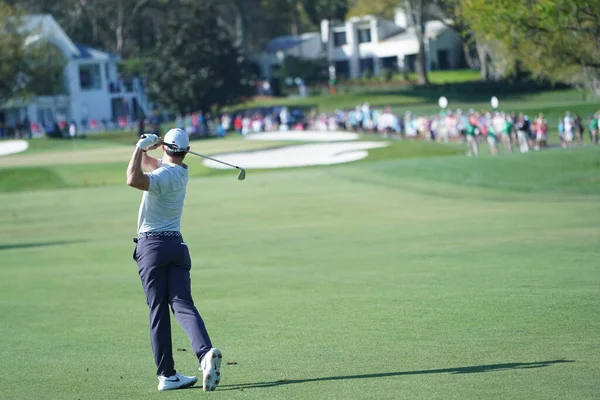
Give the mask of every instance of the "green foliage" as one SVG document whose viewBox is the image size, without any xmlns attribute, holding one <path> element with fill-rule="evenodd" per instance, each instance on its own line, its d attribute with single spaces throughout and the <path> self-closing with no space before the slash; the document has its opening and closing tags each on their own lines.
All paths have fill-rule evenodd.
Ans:
<svg viewBox="0 0 600 400">
<path fill-rule="evenodd" d="M 392 18 L 394 14 L 394 9 L 402 4 L 403 0 L 355 0 L 348 13 L 349 16 L 355 16 L 374 15 L 388 18 Z"/>
<path fill-rule="evenodd" d="M 466 69 L 462 70 L 449 70 L 431 71 L 428 75 L 431 84 L 453 84 L 465 82 L 476 82 L 481 80 L 479 71 L 475 70 Z M 416 73 L 407 73 L 407 80 L 416 80 L 417 77 Z"/>
<path fill-rule="evenodd" d="M 600 95 L 600 17 L 600 0 L 530 0 L 525 8 L 521 0 L 462 0 L 462 5 L 466 19 L 477 33 L 486 38 L 500 42 L 508 49 L 506 56 L 516 60 L 515 65 L 525 68 L 538 77 L 582 83 L 595 89 Z"/>
<path fill-rule="evenodd" d="M 389 82 L 393 79 L 394 73 L 394 71 L 390 68 L 384 68 L 382 71 L 382 75 L 385 82 Z"/>
<path fill-rule="evenodd" d="M 24 71 L 30 79 L 26 88 L 28 93 L 39 95 L 50 95 L 65 94 L 67 90 L 64 74 L 64 70 L 67 61 L 61 50 L 52 43 L 43 40 L 28 47 L 25 52 L 25 67 Z"/>
<path fill-rule="evenodd" d="M 149 46 L 155 41 L 157 28 L 161 25 L 164 11 L 167 5 L 163 0 L 95 0 L 91 1 L 63 0 L 11 0 L 17 3 L 29 14 L 51 14 L 74 41 L 83 43 L 122 55 L 135 55 L 148 50 Z M 152 23 L 148 21 L 151 17 Z"/>
<path fill-rule="evenodd" d="M 65 89 L 63 72 L 65 63 L 63 55 L 55 45 L 42 39 L 30 43 L 26 43 L 27 38 L 36 34 L 36 30 L 25 32 L 18 28 L 23 25 L 22 11 L 0 0 L 0 77 L 0 104 L 13 99 L 23 98 L 33 95 L 49 95 L 63 93 Z"/>
<path fill-rule="evenodd" d="M 155 104 L 160 104 L 179 113 L 202 110 L 206 111 L 238 102 L 252 93 L 250 87 L 244 80 L 245 66 L 239 50 L 234 44 L 234 39 L 228 30 L 220 24 L 215 16 L 217 12 L 213 1 L 210 2 L 183 4 L 174 10 L 161 30 L 147 75 L 149 82 L 149 94 Z"/>
<path fill-rule="evenodd" d="M 367 68 L 362 72 L 361 77 L 362 79 L 367 81 L 373 78 L 373 73 L 371 69 Z"/>
<path fill-rule="evenodd" d="M 303 9 L 304 9 L 309 19 L 314 25 L 318 27 L 323 19 L 340 21 L 341 20 L 343 21 L 349 9 L 349 0 L 302 0 Z"/>
<path fill-rule="evenodd" d="M 16 83 L 20 81 L 19 73 L 24 67 L 24 38 L 16 30 L 16 26 L 20 20 L 16 9 L 12 8 L 2 0 L 0 0 L 0 77 L 0 103 L 12 97 L 17 93 L 22 91 L 25 83 L 21 80 L 20 85 Z"/>
<path fill-rule="evenodd" d="M 119 73 L 125 76 L 135 77 L 136 76 L 143 76 L 148 69 L 152 62 L 152 57 L 134 57 L 132 58 L 124 59 L 118 63 Z"/>
</svg>

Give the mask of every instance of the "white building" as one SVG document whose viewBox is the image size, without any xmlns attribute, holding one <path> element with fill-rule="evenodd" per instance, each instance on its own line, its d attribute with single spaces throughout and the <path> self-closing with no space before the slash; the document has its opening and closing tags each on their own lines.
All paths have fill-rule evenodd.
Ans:
<svg viewBox="0 0 600 400">
<path fill-rule="evenodd" d="M 117 70 L 118 56 L 104 51 L 93 49 L 81 44 L 76 44 L 69 38 L 51 15 L 33 15 L 24 17 L 24 31 L 30 33 L 26 40 L 26 46 L 34 46 L 36 42 L 43 40 L 53 45 L 64 56 L 66 64 L 64 71 L 65 86 L 63 94 L 56 96 L 40 96 L 26 101 L 20 100 L 10 102 L 0 109 L 0 124 L 9 129 L 19 123 L 28 119 L 34 130 L 61 121 L 69 122 L 74 121 L 80 126 L 91 126 L 104 123 L 117 122 L 122 118 L 134 119 L 141 114 L 148 115 L 151 107 L 145 95 L 143 84 L 138 78 L 123 80 Z"/>
<path fill-rule="evenodd" d="M 397 10 L 394 21 L 372 16 L 354 17 L 339 25 L 332 25 L 324 19 L 321 24 L 321 32 L 306 33 L 298 37 L 289 36 L 277 38 L 268 43 L 263 53 L 254 56 L 251 60 L 258 64 L 263 77 L 268 78 L 272 76 L 272 71 L 278 67 L 286 54 L 308 58 L 326 58 L 335 67 L 338 79 L 341 75 L 352 78 L 357 78 L 367 70 L 377 76 L 385 69 L 414 71 L 419 45 L 414 27 L 408 25 L 406 16 L 402 10 Z M 427 66 L 427 70 L 454 69 L 459 68 L 461 60 L 462 46 L 459 34 L 442 21 L 428 21 L 425 27 L 425 41 Z"/>
<path fill-rule="evenodd" d="M 259 67 L 259 74 L 264 78 L 270 78 L 281 65 L 286 56 L 291 56 L 303 58 L 314 59 L 324 57 L 323 46 L 320 33 L 316 32 L 311 32 L 295 36 L 283 36 L 270 40 L 266 45 L 263 52 L 251 54 L 248 58 Z"/>
</svg>

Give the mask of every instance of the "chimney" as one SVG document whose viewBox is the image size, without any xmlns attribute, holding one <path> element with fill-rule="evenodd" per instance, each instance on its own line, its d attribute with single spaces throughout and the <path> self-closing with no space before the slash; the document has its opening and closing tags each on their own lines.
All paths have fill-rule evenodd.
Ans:
<svg viewBox="0 0 600 400">
<path fill-rule="evenodd" d="M 404 29 L 408 28 L 408 24 L 407 17 L 405 11 L 401 8 L 396 8 L 395 11 L 394 19 L 394 23 L 398 26 Z"/>
<path fill-rule="evenodd" d="M 324 44 L 329 42 L 331 25 L 330 21 L 326 19 L 325 19 L 321 21 L 321 40 Z"/>
</svg>

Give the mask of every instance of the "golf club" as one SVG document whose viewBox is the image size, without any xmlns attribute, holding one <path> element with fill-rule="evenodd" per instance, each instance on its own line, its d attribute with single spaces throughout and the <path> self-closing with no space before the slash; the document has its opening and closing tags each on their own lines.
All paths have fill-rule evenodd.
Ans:
<svg viewBox="0 0 600 400">
<path fill-rule="evenodd" d="M 176 145 L 163 142 L 161 143 L 173 150 L 179 151 L 183 151 L 203 158 L 211 160 L 215 162 L 223 164 L 239 170 L 238 180 L 245 180 L 246 173 L 245 169 L 238 166 L 233 165 L 223 161 L 218 160 L 214 158 L 195 152 L 178 148 Z"/>
</svg>

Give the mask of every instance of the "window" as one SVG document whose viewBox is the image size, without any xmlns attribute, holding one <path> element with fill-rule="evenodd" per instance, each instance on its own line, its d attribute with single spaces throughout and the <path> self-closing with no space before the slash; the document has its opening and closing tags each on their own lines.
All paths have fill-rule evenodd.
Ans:
<svg viewBox="0 0 600 400">
<path fill-rule="evenodd" d="M 53 109 L 47 108 L 38 107 L 37 112 L 37 120 L 41 123 L 54 123 L 55 121 L 54 114 L 52 110 Z"/>
<path fill-rule="evenodd" d="M 382 69 L 388 69 L 397 72 L 399 69 L 398 57 L 396 56 L 393 56 L 389 57 L 385 57 L 380 59 Z"/>
<path fill-rule="evenodd" d="M 100 64 L 92 64 L 90 65 L 81 65 L 79 68 L 80 82 L 80 86 L 82 90 L 92 90 L 101 89 L 101 79 Z"/>
<path fill-rule="evenodd" d="M 374 72 L 374 62 L 373 58 L 362 58 L 364 59 L 360 59 L 360 73 L 362 74 L 367 73 L 371 76 Z"/>
<path fill-rule="evenodd" d="M 105 72 L 106 80 L 109 81 L 110 79 L 109 68 L 109 64 L 107 63 L 103 65 L 105 66 Z"/>
<path fill-rule="evenodd" d="M 367 29 L 359 29 L 358 31 L 358 35 L 359 43 L 367 43 L 371 42 L 371 33 L 370 28 L 365 28 Z"/>
<path fill-rule="evenodd" d="M 349 77 L 350 74 L 349 63 L 348 61 L 337 61 L 336 63 L 335 61 L 336 76 L 337 80 L 343 80 Z"/>
<path fill-rule="evenodd" d="M 333 35 L 334 46 L 336 47 L 340 47 L 347 44 L 346 32 L 344 31 L 340 31 L 342 32 L 334 32 Z"/>
</svg>

